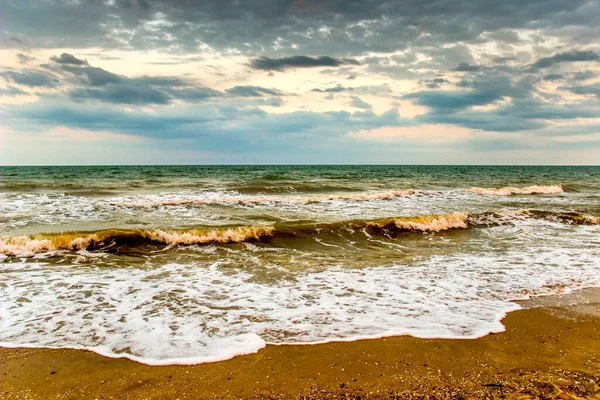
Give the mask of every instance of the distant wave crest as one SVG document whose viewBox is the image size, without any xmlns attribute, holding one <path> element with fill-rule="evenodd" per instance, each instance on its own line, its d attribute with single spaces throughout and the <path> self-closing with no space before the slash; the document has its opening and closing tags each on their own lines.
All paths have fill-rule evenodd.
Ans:
<svg viewBox="0 0 600 400">
<path fill-rule="evenodd" d="M 242 197 L 230 195 L 219 197 L 195 198 L 191 197 L 187 198 L 150 200 L 116 201 L 109 202 L 111 205 L 125 207 L 154 207 L 176 205 L 199 204 L 251 204 L 274 203 L 290 202 L 291 203 L 315 203 L 331 201 L 363 201 L 386 200 L 403 196 L 409 196 L 416 193 L 413 189 L 401 191 L 393 191 L 373 193 L 349 194 L 303 196 L 294 195 L 292 196 L 262 196 Z"/>
</svg>

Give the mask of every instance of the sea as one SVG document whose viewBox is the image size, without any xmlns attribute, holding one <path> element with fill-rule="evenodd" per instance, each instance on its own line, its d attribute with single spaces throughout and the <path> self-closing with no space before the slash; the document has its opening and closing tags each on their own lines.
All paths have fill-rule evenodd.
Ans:
<svg viewBox="0 0 600 400">
<path fill-rule="evenodd" d="M 502 318 L 521 307 L 514 300 L 568 292 L 579 288 L 600 286 L 600 167 L 488 166 L 322 166 L 132 166 L 0 167 L 0 346 L 87 349 L 109 357 L 125 357 L 151 365 L 205 363 L 256 352 L 267 345 L 310 344 L 405 335 L 423 338 L 474 338 L 503 331 Z"/>
</svg>

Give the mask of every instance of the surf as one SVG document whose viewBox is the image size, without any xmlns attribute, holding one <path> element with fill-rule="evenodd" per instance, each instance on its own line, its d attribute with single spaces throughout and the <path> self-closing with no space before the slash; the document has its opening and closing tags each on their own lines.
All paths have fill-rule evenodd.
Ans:
<svg viewBox="0 0 600 400">
<path fill-rule="evenodd" d="M 355 219 L 330 222 L 304 221 L 279 222 L 269 225 L 259 225 L 183 228 L 125 229 L 109 229 L 97 231 L 74 231 L 0 237 L 0 254 L 17 257 L 30 257 L 40 253 L 87 250 L 94 251 L 110 251 L 113 246 L 137 247 L 145 245 L 155 245 L 168 247 L 213 244 L 227 244 L 266 241 L 278 238 L 295 240 L 327 234 L 339 236 L 350 235 L 354 232 L 363 232 L 366 236 L 377 235 L 392 238 L 402 233 L 437 233 L 450 230 L 487 227 L 510 224 L 517 224 L 527 219 L 543 220 L 572 225 L 600 225 L 600 216 L 591 215 L 582 213 L 538 210 L 497 210 L 478 213 L 457 212 L 453 213 L 409 216 L 399 216 L 375 219 Z M 293 247 L 293 243 L 286 244 Z"/>
</svg>

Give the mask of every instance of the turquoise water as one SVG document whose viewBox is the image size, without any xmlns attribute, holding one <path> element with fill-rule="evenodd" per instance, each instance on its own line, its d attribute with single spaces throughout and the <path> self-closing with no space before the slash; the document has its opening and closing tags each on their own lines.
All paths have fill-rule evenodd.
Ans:
<svg viewBox="0 0 600 400">
<path fill-rule="evenodd" d="M 509 300 L 600 285 L 600 167 L 362 166 L 145 166 L 141 167 L 0 167 L 0 344 L 8 346 L 86 347 L 105 355 L 124 356 L 152 364 L 207 362 L 256 351 L 267 343 L 305 343 L 407 334 L 422 337 L 475 337 L 502 330 L 502 315 L 518 307 Z"/>
</svg>

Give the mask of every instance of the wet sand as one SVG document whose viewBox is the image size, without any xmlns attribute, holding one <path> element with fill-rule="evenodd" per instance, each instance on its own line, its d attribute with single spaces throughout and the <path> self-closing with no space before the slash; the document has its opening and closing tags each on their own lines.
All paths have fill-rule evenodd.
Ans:
<svg viewBox="0 0 600 400">
<path fill-rule="evenodd" d="M 25 349 L 0 348 L 0 397 L 10 399 L 54 399 L 58 398 L 139 399 L 262 398 L 358 398 L 363 399 L 396 398 L 446 398 L 457 399 L 478 398 L 553 399 L 600 398 L 600 292 L 596 290 L 584 294 L 587 300 L 583 306 L 580 299 L 566 299 L 524 302 L 524 306 L 534 307 L 509 314 L 503 322 L 507 329 L 504 333 L 490 335 L 476 340 L 428 340 L 409 337 L 400 337 L 306 346 L 269 346 L 257 353 L 217 363 L 188 366 L 151 367 L 125 359 L 109 359 L 91 352 L 71 350 Z"/>
</svg>

